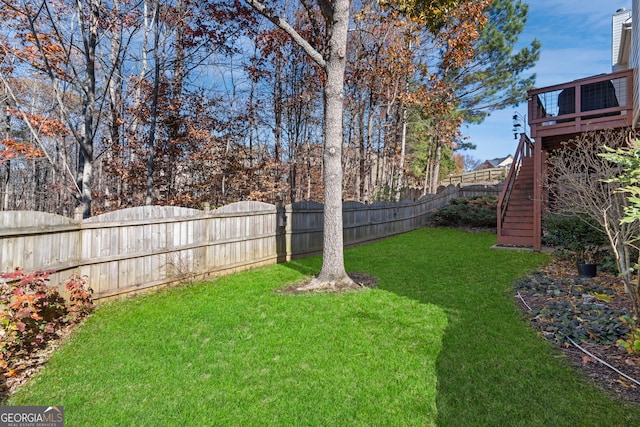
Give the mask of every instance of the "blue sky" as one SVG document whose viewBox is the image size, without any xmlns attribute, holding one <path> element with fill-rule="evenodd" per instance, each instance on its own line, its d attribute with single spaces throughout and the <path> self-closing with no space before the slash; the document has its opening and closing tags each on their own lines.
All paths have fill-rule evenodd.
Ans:
<svg viewBox="0 0 640 427">
<path fill-rule="evenodd" d="M 521 43 L 528 44 L 536 37 L 542 44 L 541 56 L 537 64 L 529 73 L 537 73 L 536 87 L 543 87 L 603 73 L 611 73 L 611 36 L 612 16 L 620 8 L 631 9 L 631 0 L 582 0 L 568 1 L 530 0 L 527 25 L 520 38 Z M 522 104 L 516 108 L 510 107 L 504 110 L 493 112 L 481 125 L 463 125 L 463 134 L 469 137 L 468 141 L 477 145 L 477 149 L 466 153 L 481 160 L 486 160 L 513 154 L 517 146 L 512 130 L 512 116 L 516 111 L 522 115 L 527 113 L 526 104 Z"/>
</svg>

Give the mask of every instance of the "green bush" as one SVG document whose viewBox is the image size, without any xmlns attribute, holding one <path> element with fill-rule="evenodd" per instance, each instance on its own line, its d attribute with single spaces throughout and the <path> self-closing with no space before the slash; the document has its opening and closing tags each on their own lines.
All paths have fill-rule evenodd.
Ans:
<svg viewBox="0 0 640 427">
<path fill-rule="evenodd" d="M 590 262 L 595 262 L 595 258 L 601 258 L 604 256 L 602 247 L 607 246 L 609 242 L 606 234 L 600 225 L 590 217 L 586 215 L 567 212 L 560 212 L 546 215 L 543 219 L 543 229 L 544 231 L 542 241 L 544 245 L 558 248 L 560 253 L 564 253 L 578 261 L 584 260 Z"/>
<path fill-rule="evenodd" d="M 498 198 L 495 196 L 488 196 L 484 196 L 466 197 L 452 200 L 449 205 L 442 208 L 434 212 L 431 219 L 432 224 L 436 226 L 463 227 L 484 228 L 495 228 L 497 225 L 497 204 Z"/>
</svg>

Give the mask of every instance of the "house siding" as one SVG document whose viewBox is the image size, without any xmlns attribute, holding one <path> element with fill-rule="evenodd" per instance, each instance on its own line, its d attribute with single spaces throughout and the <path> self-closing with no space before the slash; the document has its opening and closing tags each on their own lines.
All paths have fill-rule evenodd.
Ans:
<svg viewBox="0 0 640 427">
<path fill-rule="evenodd" d="M 639 73 L 640 59 L 640 25 L 637 24 L 640 23 L 640 0 L 633 0 L 632 5 L 632 22 L 634 23 L 632 27 L 632 37 L 630 59 L 630 67 L 634 70 L 633 89 L 633 126 L 636 127 L 640 124 L 640 77 Z"/>
<path fill-rule="evenodd" d="M 622 47 L 624 28 L 624 24 L 628 21 L 631 16 L 632 12 L 627 10 L 620 10 L 613 15 L 612 20 L 612 71 L 617 71 L 628 68 L 628 61 L 620 62 L 620 51 Z"/>
</svg>

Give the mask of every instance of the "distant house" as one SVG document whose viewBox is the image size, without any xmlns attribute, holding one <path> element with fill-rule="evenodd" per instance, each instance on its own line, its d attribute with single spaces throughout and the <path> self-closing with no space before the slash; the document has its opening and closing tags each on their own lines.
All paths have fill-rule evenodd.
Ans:
<svg viewBox="0 0 640 427">
<path fill-rule="evenodd" d="M 513 162 L 513 156 L 509 154 L 508 156 L 484 161 L 473 170 L 479 170 L 495 168 L 502 168 L 506 169 L 510 168 L 510 167 Z"/>
</svg>

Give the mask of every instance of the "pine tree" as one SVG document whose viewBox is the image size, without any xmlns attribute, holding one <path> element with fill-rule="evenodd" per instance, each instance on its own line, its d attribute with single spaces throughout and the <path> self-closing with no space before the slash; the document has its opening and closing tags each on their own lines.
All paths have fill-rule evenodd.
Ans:
<svg viewBox="0 0 640 427">
<path fill-rule="evenodd" d="M 450 71 L 446 77 L 447 81 L 454 86 L 459 103 L 459 108 L 463 114 L 465 121 L 472 123 L 481 123 L 491 111 L 517 105 L 526 99 L 526 92 L 534 86 L 536 75 L 524 76 L 524 72 L 534 66 L 539 57 L 541 45 L 536 38 L 529 45 L 517 51 L 515 47 L 527 21 L 528 5 L 519 0 L 493 0 L 488 11 L 488 21 L 482 29 L 479 38 L 475 44 L 475 59 L 464 67 Z"/>
</svg>

